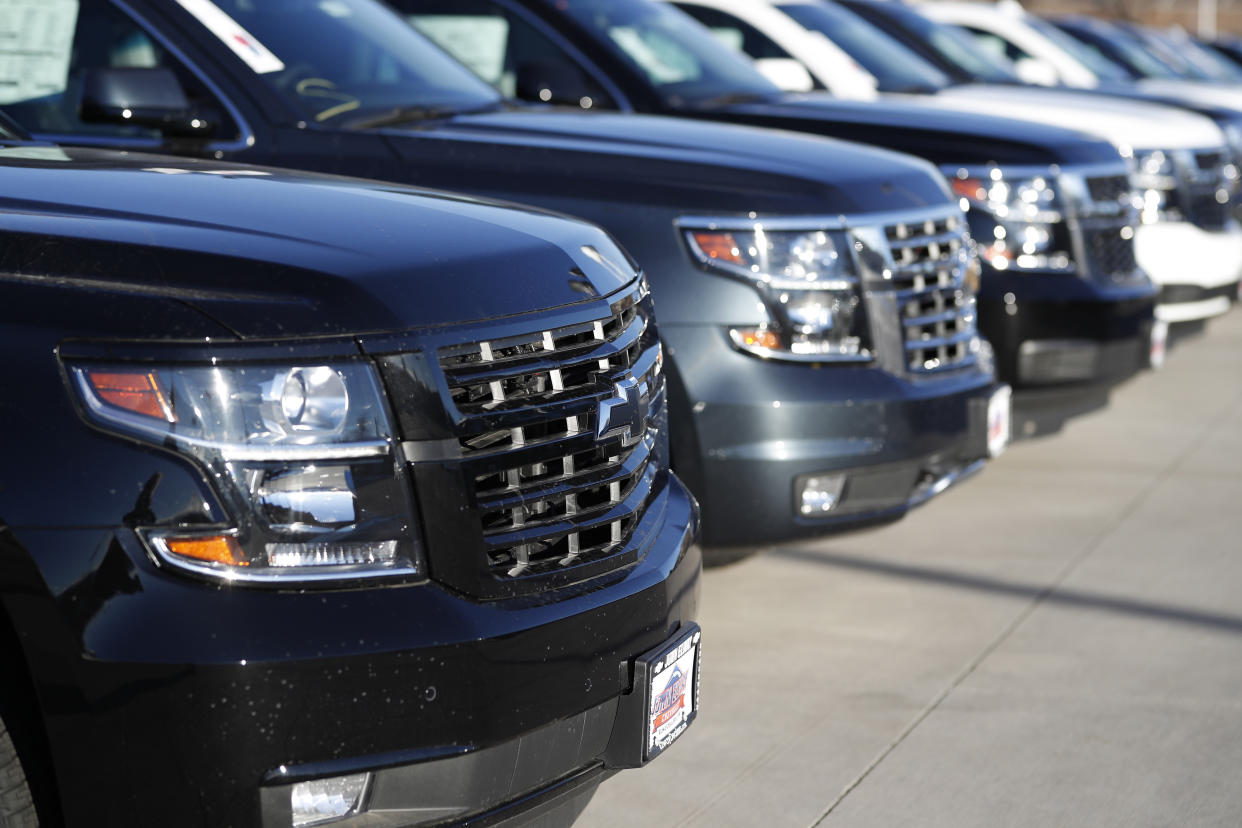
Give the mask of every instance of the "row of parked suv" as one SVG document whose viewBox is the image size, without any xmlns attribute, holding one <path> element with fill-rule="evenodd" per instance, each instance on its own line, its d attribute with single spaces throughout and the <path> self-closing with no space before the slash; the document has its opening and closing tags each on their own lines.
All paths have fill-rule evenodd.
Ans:
<svg viewBox="0 0 1242 828">
<path fill-rule="evenodd" d="M 762 544 L 888 522 L 982 469 L 1011 439 L 1011 391 L 1108 385 L 1159 360 L 1168 324 L 1222 313 L 1236 296 L 1242 259 L 1237 197 L 1242 110 L 1128 90 L 1112 95 L 957 82 L 836 4 L 808 2 L 592 0 L 14 0 L 0 47 L 0 332 L 8 372 L 0 507 L 0 828 L 88 825 L 315 826 L 570 825 L 608 775 L 651 762 L 696 720 L 703 632 L 696 626 L 701 562 L 728 563 Z M 852 0 L 857 11 L 905 18 L 907 7 Z"/>
</svg>

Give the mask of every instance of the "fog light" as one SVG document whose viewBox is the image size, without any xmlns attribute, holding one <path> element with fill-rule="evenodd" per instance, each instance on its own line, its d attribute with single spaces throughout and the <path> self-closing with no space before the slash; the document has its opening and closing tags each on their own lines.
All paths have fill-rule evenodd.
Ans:
<svg viewBox="0 0 1242 828">
<path fill-rule="evenodd" d="M 845 482 L 845 475 L 818 475 L 799 478 L 797 484 L 797 494 L 800 513 L 804 516 L 813 517 L 828 513 L 839 504 Z"/>
<path fill-rule="evenodd" d="M 371 773 L 363 773 L 295 784 L 291 792 L 292 825 L 296 828 L 303 828 L 327 824 L 358 813 L 363 810 L 363 800 L 370 782 Z"/>
</svg>

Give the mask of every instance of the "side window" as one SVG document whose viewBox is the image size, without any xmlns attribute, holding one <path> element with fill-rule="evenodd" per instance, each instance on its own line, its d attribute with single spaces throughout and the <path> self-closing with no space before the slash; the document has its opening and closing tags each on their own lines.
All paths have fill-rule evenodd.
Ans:
<svg viewBox="0 0 1242 828">
<path fill-rule="evenodd" d="M 15 39 L 0 42 L 0 104 L 6 113 L 34 134 L 159 138 L 159 132 L 135 126 L 83 123 L 78 114 L 83 78 L 86 70 L 108 68 L 168 68 L 177 75 L 193 108 L 217 126 L 212 139 L 236 138 L 238 130 L 203 84 L 128 16 L 111 3 L 100 0 L 50 0 L 44 8 L 24 7 L 22 25 Z"/>
<path fill-rule="evenodd" d="M 776 58 L 791 58 L 790 54 L 752 25 L 730 14 L 714 9 L 687 3 L 674 3 L 675 6 L 697 20 L 712 31 L 723 42 L 753 59 Z"/>
<path fill-rule="evenodd" d="M 990 32 L 970 27 L 964 27 L 973 35 L 986 52 L 995 56 L 1014 62 L 1024 59 L 1031 59 L 1032 56 L 1016 46 L 1012 42 Z"/>
<path fill-rule="evenodd" d="M 589 98 L 592 108 L 616 108 L 616 102 L 579 66 L 577 61 L 547 34 L 511 10 L 490 0 L 427 0 L 417 4 L 418 12 L 405 14 L 408 22 L 505 95 L 512 98 L 523 97 L 524 87 L 521 78 L 549 72 L 572 73 L 583 86 L 581 98 Z"/>
</svg>

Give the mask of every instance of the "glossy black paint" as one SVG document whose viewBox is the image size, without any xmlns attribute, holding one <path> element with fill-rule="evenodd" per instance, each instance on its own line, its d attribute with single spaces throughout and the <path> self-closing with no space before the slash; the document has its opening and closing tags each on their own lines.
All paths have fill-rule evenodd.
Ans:
<svg viewBox="0 0 1242 828">
<path fill-rule="evenodd" d="M 621 108 L 638 112 L 673 114 L 712 121 L 794 131 L 870 144 L 921 157 L 941 167 L 983 166 L 1121 165 L 1116 149 L 1107 143 L 1068 129 L 1003 118 L 948 111 L 891 101 L 858 102 L 836 99 L 824 93 L 774 93 L 738 101 L 725 100 L 700 106 L 670 105 L 645 74 L 621 56 L 615 44 L 581 24 L 551 0 L 494 0 L 496 5 L 538 26 L 567 46 L 563 57 L 589 76 L 607 80 L 623 98 Z M 1061 306 L 1070 303 L 1090 309 L 1074 316 L 1074 338 L 1106 341 L 1119 334 L 1131 339 L 1143 324 L 1112 324 L 1113 317 L 1151 319 L 1156 291 L 1149 285 L 1135 291 L 1148 306 L 1135 309 L 1129 293 L 1121 304 L 1113 293 L 1084 280 L 1053 279 L 1040 284 L 1041 275 L 1006 276 L 986 266 L 980 292 L 982 332 L 997 346 L 1000 377 L 1017 385 L 1021 380 L 1011 369 L 1017 358 L 1012 322 L 997 323 L 1017 306 L 1025 310 L 1024 338 L 1058 338 L 1067 335 L 1063 325 L 1043 326 L 1041 320 L 1056 319 Z M 389 0 L 397 9 L 417 10 L 421 0 Z M 1014 293 L 1017 305 L 1003 301 Z"/>
<path fill-rule="evenodd" d="M 700 561 L 693 539 L 697 510 L 683 487 L 669 474 L 652 500 L 635 562 L 609 574 L 534 595 L 478 602 L 432 579 L 382 585 L 278 590 L 229 586 L 195 579 L 156 564 L 137 534 L 140 527 L 228 520 L 226 508 L 199 467 L 175 453 L 98 432 L 80 418 L 66 384 L 62 361 L 75 358 L 258 359 L 364 358 L 376 336 L 417 348 L 424 335 L 446 336 L 467 318 L 476 329 L 512 323 L 514 312 L 603 307 L 626 281 L 607 268 L 579 263 L 580 247 L 591 244 L 620 270 L 630 265 L 604 233 L 581 222 L 385 185 L 226 165 L 2 141 L 0 148 L 0 339 L 12 392 L 0 399 L 6 438 L 0 458 L 0 670 L 6 690 L 4 716 L 23 720 L 23 758 L 49 751 L 53 768 L 38 780 L 58 798 L 65 825 L 273 826 L 259 788 L 311 776 L 434 762 L 511 743 L 548 724 L 616 703 L 631 688 L 632 661 L 690 624 L 697 614 Z M 492 781 L 482 787 L 475 809 L 532 793 Z M 589 756 L 578 794 L 585 797 L 606 773 L 603 750 Z M 27 675 L 33 691 L 11 709 L 8 691 Z M 424 528 L 438 525 L 439 515 L 417 491 Z M 42 802 L 46 824 L 59 824 L 55 803 Z M 547 756 L 526 768 L 555 768 L 561 757 Z M 395 405 L 420 403 L 391 392 Z M 534 776 L 534 789 L 554 781 Z"/>
<path fill-rule="evenodd" d="M 693 262 L 673 222 L 683 215 L 817 216 L 864 215 L 951 203 L 941 175 L 923 161 L 879 149 L 797 135 L 672 119 L 508 105 L 484 112 L 426 118 L 408 126 L 350 130 L 305 121 L 218 42 L 171 0 L 129 0 L 124 4 L 219 92 L 242 125 L 245 141 L 187 141 L 183 139 L 94 139 L 86 135 L 61 136 L 72 141 L 161 150 L 388 180 L 513 200 L 584 217 L 605 227 L 643 264 L 652 285 L 666 342 L 675 331 L 699 337 L 725 359 L 739 356 L 721 336 L 727 325 L 759 324 L 767 320 L 754 287 L 706 272 Z M 692 411 L 696 402 L 728 395 L 740 413 L 733 439 L 759 440 L 779 419 L 746 434 L 772 412 L 771 400 L 742 385 L 685 364 L 672 347 L 666 361 L 675 466 L 694 490 L 703 490 L 717 428 L 701 433 L 702 419 Z M 890 417 L 888 403 L 910 396 L 910 386 L 884 381 L 854 386 L 852 373 L 780 365 L 803 379 L 791 397 L 807 400 L 804 428 L 819 439 L 851 425 L 814 409 L 813 402 L 847 399 L 857 393 L 879 394 L 866 416 L 868 429 Z M 755 518 L 749 528 L 769 540 L 831 528 L 800 526 L 792 515 L 792 478 L 773 486 L 757 477 L 745 482 Z M 713 527 L 728 516 L 707 501 L 704 534 L 712 543 L 733 540 Z M 894 428 L 890 452 L 913 458 L 918 451 L 905 428 Z M 975 371 L 968 384 L 976 397 L 988 394 L 993 380 L 985 371 Z M 930 416 L 924 423 L 929 430 L 961 431 L 961 416 L 942 421 Z M 961 388 L 929 382 L 923 394 L 956 394 Z M 763 372 L 765 365 L 750 357 L 748 369 Z M 907 491 L 895 497 L 904 512 Z"/>
</svg>

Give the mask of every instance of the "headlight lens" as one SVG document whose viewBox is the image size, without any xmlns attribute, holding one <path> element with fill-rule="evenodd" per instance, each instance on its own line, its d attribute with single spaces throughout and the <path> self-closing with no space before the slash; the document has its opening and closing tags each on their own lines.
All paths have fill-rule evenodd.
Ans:
<svg viewBox="0 0 1242 828">
<path fill-rule="evenodd" d="M 975 174 L 965 169 L 953 171 L 948 177 L 954 193 L 962 199 L 962 208 L 970 211 L 972 228 L 982 258 L 996 269 L 1071 271 L 1073 266 L 1060 196 L 1051 177 L 1037 176 L 1007 178 L 999 168 L 993 168 L 982 174 Z"/>
<path fill-rule="evenodd" d="M 358 361 L 323 364 L 218 366 L 74 365 L 69 370 L 88 417 L 100 427 L 182 452 L 199 462 L 209 473 L 234 523 L 226 527 L 145 527 L 143 533 L 161 561 L 201 573 L 231 580 L 288 582 L 417 573 L 411 512 L 401 466 L 394 457 L 390 424 L 374 368 Z"/>
<path fill-rule="evenodd" d="M 753 283 L 759 290 L 772 322 L 757 328 L 736 328 L 729 331 L 735 345 L 759 356 L 811 361 L 865 361 L 871 358 L 864 307 L 850 241 L 843 231 L 815 230 L 770 230 L 757 223 L 746 229 L 685 228 L 685 238 L 694 257 L 705 266 Z"/>
<path fill-rule="evenodd" d="M 1138 206 L 1143 224 L 1151 224 L 1164 220 L 1180 220 L 1181 216 L 1176 204 L 1178 187 L 1177 166 L 1174 158 L 1171 154 L 1158 150 L 1135 152 L 1135 171 L 1132 177 L 1138 196 Z"/>
</svg>

